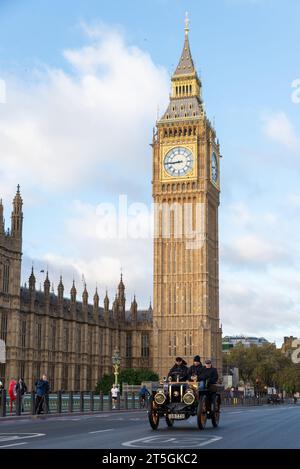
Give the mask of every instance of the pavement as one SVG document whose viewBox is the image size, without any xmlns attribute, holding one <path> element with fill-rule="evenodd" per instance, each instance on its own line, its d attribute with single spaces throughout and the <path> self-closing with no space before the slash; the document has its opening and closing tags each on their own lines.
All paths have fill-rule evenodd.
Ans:
<svg viewBox="0 0 300 469">
<path fill-rule="evenodd" d="M 168 428 L 164 420 L 160 421 L 159 429 L 154 432 L 150 427 L 146 410 L 105 412 L 90 414 L 31 417 L 26 418 L 0 421 L 0 449 L 123 449 L 137 448 L 150 449 L 182 449 L 186 448 L 199 449 L 203 448 L 224 449 L 300 449 L 300 405 L 280 405 L 243 408 L 223 408 L 219 428 L 213 428 L 209 420 L 205 430 L 198 430 L 195 417 L 182 421 L 176 421 L 173 428 Z"/>
</svg>

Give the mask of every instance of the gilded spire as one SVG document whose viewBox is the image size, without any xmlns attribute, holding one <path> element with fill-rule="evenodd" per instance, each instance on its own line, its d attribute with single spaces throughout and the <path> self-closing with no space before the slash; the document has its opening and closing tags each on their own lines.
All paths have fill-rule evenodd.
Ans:
<svg viewBox="0 0 300 469">
<path fill-rule="evenodd" d="M 189 34 L 189 20 L 188 15 L 186 12 L 185 25 L 185 36 L 183 50 L 177 67 L 173 76 L 174 77 L 178 76 L 179 75 L 187 75 L 194 74 L 196 73 L 191 53 L 190 49 L 188 32 Z"/>
<path fill-rule="evenodd" d="M 185 24 L 185 32 L 183 49 L 180 58 L 179 62 L 171 80 L 172 84 L 172 88 L 169 105 L 166 111 L 162 116 L 161 121 L 180 120 L 187 118 L 202 118 L 204 111 L 201 90 L 202 86 L 193 62 L 192 56 L 189 43 L 189 19 L 186 13 Z"/>
</svg>

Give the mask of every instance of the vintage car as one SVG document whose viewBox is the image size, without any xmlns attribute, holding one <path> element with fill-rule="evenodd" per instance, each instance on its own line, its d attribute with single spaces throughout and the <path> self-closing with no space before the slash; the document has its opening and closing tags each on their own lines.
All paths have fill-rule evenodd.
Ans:
<svg viewBox="0 0 300 469">
<path fill-rule="evenodd" d="M 160 418 L 164 418 L 168 427 L 172 427 L 175 420 L 185 420 L 192 416 L 197 416 L 198 429 L 204 429 L 206 425 L 207 419 L 211 419 L 212 424 L 215 428 L 219 424 L 221 400 L 220 393 L 222 386 L 218 385 L 210 385 L 206 382 L 205 390 L 199 392 L 199 384 L 195 381 L 180 381 L 178 376 L 176 381 L 169 379 L 164 379 L 155 390 L 153 390 L 149 400 L 149 405 L 148 416 L 150 425 L 154 431 L 158 429 Z"/>
</svg>

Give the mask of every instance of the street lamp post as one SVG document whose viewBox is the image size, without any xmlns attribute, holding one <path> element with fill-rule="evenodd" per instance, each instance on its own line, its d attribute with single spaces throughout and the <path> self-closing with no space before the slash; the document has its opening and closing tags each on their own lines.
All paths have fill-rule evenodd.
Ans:
<svg viewBox="0 0 300 469">
<path fill-rule="evenodd" d="M 112 361 L 114 369 L 115 383 L 114 383 L 117 387 L 118 383 L 118 378 L 120 366 L 121 360 L 120 354 L 118 350 L 115 350 L 115 351 L 112 357 Z"/>
</svg>

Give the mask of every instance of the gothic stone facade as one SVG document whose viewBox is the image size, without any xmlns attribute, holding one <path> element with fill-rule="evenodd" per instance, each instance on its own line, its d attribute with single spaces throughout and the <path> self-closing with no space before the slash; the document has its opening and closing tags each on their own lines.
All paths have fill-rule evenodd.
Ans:
<svg viewBox="0 0 300 469">
<path fill-rule="evenodd" d="M 0 201 L 0 338 L 6 342 L 6 364 L 0 364 L 0 379 L 7 383 L 13 378 L 23 376 L 30 389 L 38 376 L 45 372 L 48 376 L 53 390 L 94 390 L 96 383 L 103 374 L 112 372 L 112 355 L 117 348 L 120 352 L 123 367 L 144 368 L 152 368 L 150 354 L 152 335 L 152 308 L 139 312 L 135 297 L 128 312 L 125 308 L 125 288 L 122 276 L 111 308 L 106 294 L 103 307 L 99 307 L 99 297 L 96 289 L 91 306 L 88 301 L 88 291 L 84 289 L 81 302 L 77 301 L 74 282 L 70 294 L 70 299 L 64 298 L 64 287 L 61 277 L 56 295 L 50 291 L 50 283 L 47 272 L 42 291 L 37 291 L 33 268 L 29 278 L 28 287 L 20 288 L 23 210 L 19 187 L 13 203 L 11 231 L 5 231 L 3 216 L 3 205 Z"/>
</svg>

